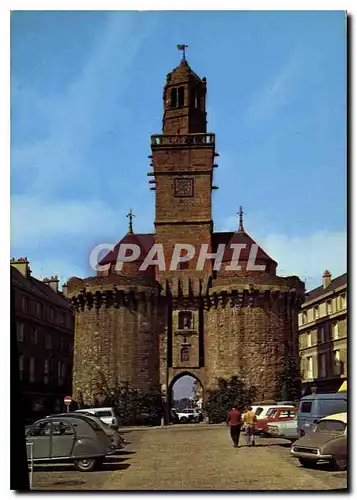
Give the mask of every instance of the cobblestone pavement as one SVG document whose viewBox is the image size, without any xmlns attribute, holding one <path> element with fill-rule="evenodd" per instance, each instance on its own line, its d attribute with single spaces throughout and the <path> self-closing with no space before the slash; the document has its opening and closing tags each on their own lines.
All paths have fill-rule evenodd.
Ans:
<svg viewBox="0 0 357 500">
<path fill-rule="evenodd" d="M 245 436 L 241 434 L 240 447 L 236 450 L 231 444 L 227 426 L 211 426 L 200 424 L 126 431 L 126 436 L 129 444 L 115 456 L 109 457 L 101 470 L 87 473 L 78 472 L 71 465 L 54 466 L 37 468 L 34 474 L 33 489 L 61 490 L 222 490 L 331 490 L 347 488 L 347 472 L 333 472 L 328 465 L 321 464 L 312 469 L 306 469 L 300 466 L 298 460 L 290 457 L 290 443 L 285 440 L 258 438 L 256 448 L 245 447 Z"/>
</svg>

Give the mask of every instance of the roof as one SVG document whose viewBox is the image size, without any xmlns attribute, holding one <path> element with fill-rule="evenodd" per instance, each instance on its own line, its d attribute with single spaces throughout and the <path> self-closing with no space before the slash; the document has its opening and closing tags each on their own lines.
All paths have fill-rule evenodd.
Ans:
<svg viewBox="0 0 357 500">
<path fill-rule="evenodd" d="M 37 296 L 40 299 L 46 300 L 57 306 L 62 308 L 71 309 L 71 305 L 67 299 L 60 293 L 53 290 L 50 285 L 46 284 L 39 280 L 31 276 L 27 278 L 16 268 L 10 264 L 11 272 L 11 285 L 22 289 L 30 294 Z"/>
<path fill-rule="evenodd" d="M 247 262 L 249 258 L 252 245 L 257 245 L 258 248 L 255 261 L 257 262 L 262 261 L 271 263 L 277 265 L 277 262 L 272 259 L 256 242 L 249 234 L 244 231 L 239 231 L 235 232 L 219 232 L 213 234 L 213 251 L 217 250 L 219 244 L 225 244 L 226 246 L 222 262 L 227 262 L 232 260 L 233 251 L 230 247 L 230 245 L 235 244 L 244 244 L 247 246 L 241 250 L 239 257 L 240 260 Z"/>
<path fill-rule="evenodd" d="M 307 401 L 317 399 L 346 399 L 348 394 L 340 392 L 336 392 L 338 393 L 328 393 L 312 394 L 305 396 L 302 397 L 300 401 Z"/>
<path fill-rule="evenodd" d="M 325 288 L 322 285 L 306 293 L 306 302 L 309 302 L 313 300 L 317 300 L 320 297 L 335 290 L 336 289 L 341 287 L 345 285 L 347 285 L 347 273 L 345 273 L 341 275 L 332 280 L 331 281 L 329 285 Z"/>
<path fill-rule="evenodd" d="M 181 60 L 180 64 L 175 68 L 172 72 L 168 73 L 168 80 L 170 83 L 175 83 L 176 81 L 180 82 L 184 80 L 194 80 L 201 81 L 201 78 L 193 71 L 189 65 L 186 60 Z"/>
<path fill-rule="evenodd" d="M 327 416 L 321 419 L 320 421 L 323 420 L 339 420 L 347 424 L 347 412 L 341 412 L 343 413 L 339 413 Z"/>
<path fill-rule="evenodd" d="M 135 244 L 139 246 L 141 250 L 141 254 L 135 262 L 142 262 L 152 246 L 155 243 L 154 234 L 144 234 L 128 233 L 115 245 L 114 249 L 105 256 L 99 263 L 99 265 L 112 264 L 116 263 L 117 258 L 120 245 L 123 244 Z"/>
</svg>

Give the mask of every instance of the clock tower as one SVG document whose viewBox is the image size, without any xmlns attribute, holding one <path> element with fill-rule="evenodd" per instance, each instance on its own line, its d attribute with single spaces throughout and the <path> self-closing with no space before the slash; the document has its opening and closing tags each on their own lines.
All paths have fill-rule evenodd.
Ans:
<svg viewBox="0 0 357 500">
<path fill-rule="evenodd" d="M 163 95 L 164 108 L 162 135 L 151 135 L 152 163 L 153 171 L 148 174 L 155 178 L 149 182 L 155 185 L 156 198 L 155 213 L 156 242 L 163 245 L 165 257 L 165 270 L 157 270 L 157 279 L 161 282 L 174 276 L 206 277 L 210 275 L 212 270 L 211 262 L 208 258 L 200 271 L 195 268 L 202 244 L 207 245 L 207 253 L 211 252 L 213 222 L 212 221 L 212 198 L 215 149 L 215 135 L 207 132 L 206 107 L 206 78 L 201 78 L 191 69 L 184 56 L 178 67 L 168 74 Z M 172 255 L 175 244 L 190 245 L 194 248 L 194 257 L 187 262 L 178 263 L 177 269 L 170 268 Z M 188 255 L 188 251 L 183 248 L 179 256 Z"/>
</svg>

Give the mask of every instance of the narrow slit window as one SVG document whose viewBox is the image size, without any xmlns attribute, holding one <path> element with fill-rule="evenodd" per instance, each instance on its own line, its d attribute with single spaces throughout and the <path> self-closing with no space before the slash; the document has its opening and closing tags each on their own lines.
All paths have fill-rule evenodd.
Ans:
<svg viewBox="0 0 357 500">
<path fill-rule="evenodd" d="M 184 87 L 182 86 L 178 88 L 178 107 L 183 107 L 184 105 Z"/>
<path fill-rule="evenodd" d="M 177 88 L 173 88 L 172 90 L 171 88 L 171 108 L 173 108 L 177 107 Z"/>
</svg>

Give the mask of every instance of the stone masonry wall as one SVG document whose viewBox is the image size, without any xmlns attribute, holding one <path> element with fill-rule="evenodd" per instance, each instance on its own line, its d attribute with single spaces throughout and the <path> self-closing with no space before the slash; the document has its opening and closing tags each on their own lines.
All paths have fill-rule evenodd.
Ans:
<svg viewBox="0 0 357 500">
<path fill-rule="evenodd" d="M 293 333 L 293 323 L 288 317 L 288 310 L 278 303 L 272 303 L 271 305 L 238 307 L 222 306 L 205 311 L 204 317 L 205 325 L 205 368 L 206 388 L 216 386 L 218 377 L 228 378 L 234 374 L 244 378 L 248 386 L 256 386 L 258 399 L 275 399 L 279 397 L 281 379 L 284 368 L 284 356 L 285 346 L 289 345 L 290 355 L 296 358 L 297 346 L 292 346 L 297 340 Z"/>
<path fill-rule="evenodd" d="M 76 312 L 74 356 L 73 392 L 75 398 L 81 391 L 85 400 L 93 400 L 101 374 L 103 374 L 109 386 L 115 385 L 116 380 L 123 382 L 128 381 L 131 386 L 144 390 L 149 389 L 151 385 L 159 383 L 159 369 L 158 338 L 156 332 L 156 305 L 140 301 L 136 311 L 126 307 L 117 308 L 113 307 L 87 310 Z"/>
</svg>

